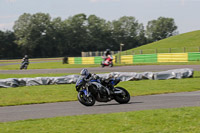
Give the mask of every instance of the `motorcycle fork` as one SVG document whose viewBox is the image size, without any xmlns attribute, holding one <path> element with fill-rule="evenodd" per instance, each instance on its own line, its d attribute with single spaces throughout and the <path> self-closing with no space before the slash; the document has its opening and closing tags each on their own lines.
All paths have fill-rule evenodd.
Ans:
<svg viewBox="0 0 200 133">
<path fill-rule="evenodd" d="M 88 98 L 90 94 L 89 92 L 88 85 L 85 86 L 86 90 L 85 88 L 84 93 Z"/>
</svg>

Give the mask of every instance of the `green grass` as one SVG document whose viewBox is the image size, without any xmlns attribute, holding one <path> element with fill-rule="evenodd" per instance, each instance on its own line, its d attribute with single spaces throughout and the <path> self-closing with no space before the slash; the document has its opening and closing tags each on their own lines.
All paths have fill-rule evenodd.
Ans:
<svg viewBox="0 0 200 133">
<path fill-rule="evenodd" d="M 91 133 L 112 133 L 110 132 L 117 133 L 200 133 L 200 107 L 184 107 L 186 108 L 165 109 L 161 109 L 140 111 L 116 113 L 104 114 L 85 115 L 75 116 L 59 117 L 51 118 L 30 120 L 11 122 L 0 123 L 0 132 L 3 133 L 62 133 L 86 133 L 84 132 Z"/>
<path fill-rule="evenodd" d="M 75 84 L 63 84 L 61 85 L 48 85 L 32 86 L 28 86 L 12 88 L 0 88 L 0 106 L 17 105 L 29 104 L 38 103 L 59 102 L 64 101 L 72 101 L 77 100 L 77 93 L 75 90 Z M 144 95 L 157 94 L 165 93 L 178 92 L 196 91 L 200 90 L 200 71 L 195 71 L 194 74 L 194 78 L 177 79 L 163 80 L 147 80 L 131 81 L 121 82 L 116 86 L 121 86 L 127 89 L 131 95 L 132 96 Z M 18 75 L 18 77 L 23 76 L 25 75 Z M 2 74 L 0 74 L 1 78 Z M 33 77 L 36 76 L 35 74 Z"/>
<path fill-rule="evenodd" d="M 117 66 L 127 66 L 142 65 L 200 65 L 200 61 L 193 61 L 189 62 L 163 62 L 157 63 L 159 62 L 151 63 L 140 63 L 126 64 L 125 63 L 114 65 Z"/>
<path fill-rule="evenodd" d="M 75 85 L 73 84 L 68 84 L 66 85 L 47 85 L 33 86 L 29 86 L 13 88 L 0 88 L 0 106 L 15 105 L 31 104 L 36 103 L 49 103 L 53 102 L 72 101 L 77 100 L 76 96 L 77 94 L 75 90 Z"/>
<path fill-rule="evenodd" d="M 86 68 L 91 67 L 100 67 L 100 65 L 96 64 L 87 65 L 81 64 L 82 65 L 78 64 L 63 64 L 60 62 L 47 62 L 45 63 L 30 63 L 28 67 L 28 69 L 49 69 L 64 68 L 79 68 L 88 67 Z M 12 65 L 0 66 L 0 70 L 19 70 L 20 66 L 20 64 L 16 64 L 18 65 Z"/>
<path fill-rule="evenodd" d="M 175 53 L 183 53 L 184 51 L 184 46 L 185 48 L 185 52 L 199 52 L 200 48 L 200 30 L 196 31 L 195 31 L 182 34 L 170 37 L 162 40 L 145 45 L 135 48 L 125 51 L 122 52 L 122 54 L 132 54 L 134 51 L 134 54 L 140 54 L 141 50 L 143 54 L 149 54 L 156 53 L 156 49 L 157 49 L 157 53 L 170 53 L 168 52 Z M 171 49 L 171 50 L 169 49 L 170 47 Z"/>
<path fill-rule="evenodd" d="M 56 77 L 68 75 L 72 75 L 76 73 L 46 73 L 44 74 L 0 74 L 0 79 L 13 78 L 27 78 L 42 77 Z"/>
<path fill-rule="evenodd" d="M 30 63 L 28 67 L 28 69 L 51 69 L 68 68 L 82 68 L 97 67 L 101 67 L 100 64 L 90 64 L 92 65 L 88 64 L 63 64 L 60 62 L 48 62 L 46 63 Z M 119 66 L 136 65 L 200 65 L 200 61 L 194 61 L 190 62 L 177 62 L 161 63 L 141 63 L 125 64 L 114 64 L 114 68 L 115 66 Z M 0 70 L 19 70 L 20 64 L 16 64 L 18 65 L 12 65 L 0 66 Z"/>
</svg>

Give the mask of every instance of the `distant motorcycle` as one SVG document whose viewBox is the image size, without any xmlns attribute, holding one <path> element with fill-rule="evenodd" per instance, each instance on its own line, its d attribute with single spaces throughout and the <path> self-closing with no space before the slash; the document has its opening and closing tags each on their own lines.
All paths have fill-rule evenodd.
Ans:
<svg viewBox="0 0 200 133">
<path fill-rule="evenodd" d="M 107 66 L 113 67 L 113 57 L 111 55 L 107 55 L 109 56 L 107 57 L 102 56 L 103 60 L 104 59 L 101 63 L 101 65 L 102 67 Z"/>
<path fill-rule="evenodd" d="M 128 91 L 125 89 L 121 87 L 113 87 L 116 85 L 120 82 L 120 79 L 115 79 L 113 78 L 109 80 L 91 79 L 85 79 L 85 78 L 81 76 L 78 80 L 76 84 L 76 89 L 78 92 L 78 98 L 79 102 L 86 106 L 92 106 L 94 105 L 96 101 L 101 102 L 106 102 L 110 101 L 114 99 L 116 101 L 121 104 L 128 103 L 130 99 L 130 95 Z"/>
<path fill-rule="evenodd" d="M 22 62 L 21 67 L 20 65 L 20 70 L 25 69 L 27 69 L 28 65 L 28 62 Z"/>
</svg>

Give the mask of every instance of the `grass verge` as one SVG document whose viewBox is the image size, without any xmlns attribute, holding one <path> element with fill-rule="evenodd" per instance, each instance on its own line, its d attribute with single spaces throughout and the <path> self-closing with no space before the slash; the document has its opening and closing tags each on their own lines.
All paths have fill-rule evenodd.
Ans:
<svg viewBox="0 0 200 133">
<path fill-rule="evenodd" d="M 77 93 L 75 90 L 75 84 L 62 84 L 60 85 L 50 85 L 32 86 L 28 86 L 13 88 L 0 88 L 0 106 L 19 105 L 25 104 L 42 103 L 56 102 L 67 101 L 72 101 L 77 100 Z M 192 78 L 181 79 L 159 80 L 147 80 L 131 81 L 121 82 L 116 86 L 121 86 L 127 89 L 131 95 L 132 96 L 144 95 L 157 94 L 165 93 L 178 92 L 196 91 L 200 90 L 200 71 L 195 71 L 194 73 L 194 77 Z"/>
<path fill-rule="evenodd" d="M 47 62 L 43 63 L 30 63 L 28 67 L 28 69 L 51 69 L 68 68 L 82 68 L 97 67 L 101 67 L 100 64 L 63 64 L 60 62 Z M 175 62 L 153 63 L 141 63 L 125 64 L 114 64 L 114 66 L 123 66 L 140 65 L 200 65 L 200 61 L 192 61 L 190 62 Z M 4 65 L 0 66 L 0 70 L 19 70 L 20 66 L 20 64 L 15 64 L 17 65 Z"/>
<path fill-rule="evenodd" d="M 50 69 L 65 68 L 76 68 L 91 67 L 98 67 L 101 65 L 95 64 L 88 65 L 80 64 L 82 65 L 78 64 L 63 64 L 60 62 L 46 62 L 44 63 L 30 63 L 28 67 L 28 69 Z M 15 64 L 17 65 L 6 65 L 0 66 L 0 70 L 19 70 L 20 66 L 20 64 Z"/>
<path fill-rule="evenodd" d="M 173 133 L 177 132 L 184 133 L 200 133 L 200 107 L 186 107 L 184 108 L 166 109 L 162 109 L 139 111 L 118 113 L 104 114 L 87 115 L 75 116 L 59 117 L 42 119 L 29 120 L 12 122 L 0 123 L 0 132 L 5 133 L 12 133 L 16 132 L 25 133 L 45 133 L 49 132 L 54 133 L 72 133 L 76 132 L 83 133 L 85 132 L 90 133 L 108 133 L 112 132 L 119 133 L 134 133 L 132 132 L 141 133 Z"/>
</svg>

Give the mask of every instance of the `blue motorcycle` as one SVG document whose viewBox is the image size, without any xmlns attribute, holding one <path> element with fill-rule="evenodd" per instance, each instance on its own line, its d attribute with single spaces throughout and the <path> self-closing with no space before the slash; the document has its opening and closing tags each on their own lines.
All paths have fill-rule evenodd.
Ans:
<svg viewBox="0 0 200 133">
<path fill-rule="evenodd" d="M 81 76 L 80 77 L 76 83 L 76 89 L 78 92 L 78 96 L 77 96 L 80 103 L 86 106 L 92 106 L 94 105 L 96 101 L 101 102 L 108 102 L 114 99 L 116 101 L 121 104 L 128 103 L 130 100 L 130 96 L 129 92 L 125 89 L 121 87 L 113 87 L 116 85 L 120 82 L 120 79 L 114 78 L 110 79 L 110 80 L 92 79 L 85 79 L 85 77 Z"/>
</svg>

